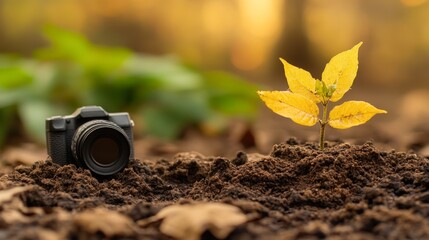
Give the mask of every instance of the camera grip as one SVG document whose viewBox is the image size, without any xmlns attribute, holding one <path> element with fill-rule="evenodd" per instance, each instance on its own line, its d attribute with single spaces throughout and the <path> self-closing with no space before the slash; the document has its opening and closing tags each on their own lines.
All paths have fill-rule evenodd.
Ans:
<svg viewBox="0 0 429 240">
<path fill-rule="evenodd" d="M 47 135 L 47 143 L 48 153 L 54 163 L 56 163 L 60 165 L 64 165 L 68 164 L 67 157 L 66 142 L 66 138 L 64 132 L 48 132 Z"/>
</svg>

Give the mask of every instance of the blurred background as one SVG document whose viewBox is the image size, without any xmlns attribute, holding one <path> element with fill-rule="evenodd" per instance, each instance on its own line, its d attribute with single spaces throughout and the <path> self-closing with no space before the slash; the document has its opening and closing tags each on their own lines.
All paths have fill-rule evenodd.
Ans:
<svg viewBox="0 0 429 240">
<path fill-rule="evenodd" d="M 46 155 L 43 145 L 44 137 L 44 119 L 48 116 L 70 114 L 77 107 L 90 104 L 102 105 L 108 112 L 129 111 L 136 123 L 137 152 L 143 156 L 194 150 L 207 154 L 229 155 L 241 149 L 267 154 L 274 143 L 295 137 L 303 141 L 317 141 L 318 129 L 298 126 L 266 109 L 256 95 L 255 90 L 286 90 L 287 86 L 279 56 L 310 72 L 319 79 L 325 65 L 331 57 L 363 41 L 359 54 L 359 71 L 353 87 L 343 100 L 365 100 L 380 108 L 388 110 L 389 114 L 377 116 L 366 125 L 343 131 L 328 130 L 327 139 L 359 143 L 371 139 L 381 147 L 389 149 L 410 150 L 429 155 L 429 81 L 429 2 L 425 0 L 381 0 L 377 1 L 307 0 L 202 0 L 198 1 L 114 0 L 0 0 L 0 140 L 4 159 L 27 158 L 21 149 L 29 149 L 29 155 L 39 152 Z"/>
</svg>

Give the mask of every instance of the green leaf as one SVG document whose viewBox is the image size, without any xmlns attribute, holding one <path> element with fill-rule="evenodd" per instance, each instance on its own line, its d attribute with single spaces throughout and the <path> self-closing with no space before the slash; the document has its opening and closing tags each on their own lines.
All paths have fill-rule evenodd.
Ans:
<svg viewBox="0 0 429 240">
<path fill-rule="evenodd" d="M 156 79 L 162 89 L 178 91 L 196 89 L 200 88 L 202 85 L 202 80 L 201 76 L 185 67 L 176 59 L 172 57 L 158 57 L 143 55 L 135 55 L 126 62 L 123 70 L 132 76 L 137 76 L 144 77 L 144 79 Z"/>
<path fill-rule="evenodd" d="M 177 137 L 184 128 L 207 119 L 211 114 L 210 110 L 202 92 L 193 92 L 189 91 L 177 92 L 172 92 L 164 91 L 162 92 L 153 93 L 152 100 L 148 102 L 148 105 L 144 107 L 143 114 L 146 128 L 145 131 L 156 136 L 169 139 Z"/>
<path fill-rule="evenodd" d="M 105 74 L 120 69 L 132 55 L 132 54 L 129 50 L 122 48 L 105 47 L 97 46 L 91 46 L 87 54 L 84 59 L 81 59 L 81 63 L 86 67 L 91 70 L 100 71 Z"/>
<path fill-rule="evenodd" d="M 65 60 L 80 64 L 85 67 L 86 70 L 107 73 L 122 67 L 125 62 L 132 54 L 129 50 L 122 48 L 117 48 L 94 45 L 87 40 L 83 35 L 74 32 L 50 26 L 44 28 L 45 37 L 53 44 L 50 46 L 35 52 L 35 56 L 40 59 L 46 60 Z"/>
<path fill-rule="evenodd" d="M 29 88 L 18 88 L 20 89 L 6 91 L 2 90 L 0 90 L 0 108 L 20 103 L 29 99 L 32 92 Z"/>
<path fill-rule="evenodd" d="M 7 136 L 11 129 L 12 122 L 15 115 L 12 113 L 14 113 L 13 108 L 9 107 L 7 108 L 1 108 L 0 111 L 0 146 L 1 148 L 4 144 Z"/>
<path fill-rule="evenodd" d="M 336 90 L 336 85 L 334 84 L 332 85 L 330 85 L 326 90 L 326 94 L 327 98 L 331 98 L 333 94 Z"/>
<path fill-rule="evenodd" d="M 32 77 L 24 70 L 21 67 L 15 66 L 0 67 L 0 89 L 7 89 L 5 90 L 19 88 L 28 85 L 32 83 Z"/>
<path fill-rule="evenodd" d="M 187 123 L 184 119 L 177 119 L 173 112 L 166 111 L 163 109 L 153 107 L 152 109 L 148 107 L 142 112 L 143 116 L 143 120 L 142 125 L 145 126 L 145 132 L 151 135 L 159 137 L 165 139 L 172 139 L 177 137 L 181 132 Z"/>
<path fill-rule="evenodd" d="M 18 109 L 19 116 L 22 122 L 27 133 L 35 140 L 41 143 L 45 143 L 45 119 L 49 117 L 54 116 L 66 114 L 63 109 L 55 106 L 47 102 L 40 100 L 36 100 L 32 101 L 27 101 L 19 104 Z"/>
<path fill-rule="evenodd" d="M 203 73 L 204 81 L 204 91 L 207 91 L 210 106 L 213 110 L 218 111 L 226 115 L 251 117 L 255 115 L 259 102 L 257 95 L 253 94 L 257 91 L 257 86 L 246 81 L 234 75 L 224 72 L 209 72 Z"/>
<path fill-rule="evenodd" d="M 326 87 L 324 83 L 325 82 L 319 81 L 321 80 L 316 80 L 316 85 L 315 90 L 316 94 L 320 96 L 324 96 L 324 88 Z"/>
<path fill-rule="evenodd" d="M 83 36 L 79 34 L 53 26 L 46 26 L 43 31 L 46 38 L 50 41 L 52 45 L 46 48 L 37 50 L 34 55 L 40 59 L 58 59 L 79 61 L 85 58 L 85 54 L 87 56 L 90 45 L 89 41 Z"/>
</svg>

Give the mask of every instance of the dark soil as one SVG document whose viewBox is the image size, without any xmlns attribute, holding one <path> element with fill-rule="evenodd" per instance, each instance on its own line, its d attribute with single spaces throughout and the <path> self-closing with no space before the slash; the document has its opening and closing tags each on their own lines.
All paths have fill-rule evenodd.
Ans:
<svg viewBox="0 0 429 240">
<path fill-rule="evenodd" d="M 412 153 L 378 151 L 370 142 L 360 145 L 351 145 L 343 143 L 331 143 L 324 152 L 317 149 L 317 145 L 310 143 L 299 143 L 293 138 L 284 143 L 274 145 L 269 156 L 239 152 L 236 158 L 207 157 L 191 152 L 179 154 L 170 160 L 161 159 L 156 161 L 142 160 L 132 161 L 126 169 L 111 179 L 98 180 L 92 177 L 89 171 L 77 168 L 73 165 L 60 166 L 48 161 L 39 162 L 31 166 L 21 166 L 0 178 L 0 189 L 9 189 L 15 186 L 33 186 L 17 195 L 18 203 L 13 201 L 0 207 L 0 239 L 170 239 L 160 232 L 158 223 L 141 228 L 136 222 L 154 215 L 165 206 L 173 204 L 186 204 L 197 201 L 216 201 L 231 204 L 240 208 L 251 220 L 237 228 L 229 235 L 229 239 L 429 239 L 429 159 Z M 129 219 L 130 231 L 109 231 L 101 227 L 96 230 L 82 223 L 77 216 L 93 208 L 109 209 L 108 213 L 119 213 L 121 219 Z M 202 239 L 212 239 L 210 232 L 205 232 Z"/>
</svg>

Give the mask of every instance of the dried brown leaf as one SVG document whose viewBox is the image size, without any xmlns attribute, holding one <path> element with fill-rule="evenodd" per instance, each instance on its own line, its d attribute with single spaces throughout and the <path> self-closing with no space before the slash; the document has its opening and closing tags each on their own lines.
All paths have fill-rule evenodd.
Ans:
<svg viewBox="0 0 429 240">
<path fill-rule="evenodd" d="M 238 225 L 244 223 L 248 220 L 245 214 L 243 214 L 239 208 L 231 205 L 220 203 L 205 203 L 199 203 L 187 205 L 172 205 L 164 208 L 156 215 L 147 219 L 142 220 L 138 222 L 140 226 L 145 226 L 151 223 L 163 220 L 160 227 L 160 231 L 166 235 L 173 237 L 177 239 L 198 240 L 205 231 L 208 230 L 216 237 L 220 239 L 226 238 Z"/>
<path fill-rule="evenodd" d="M 12 200 L 14 196 L 18 194 L 33 188 L 33 186 L 18 186 L 20 187 L 16 187 L 9 189 L 0 191 L 0 203 L 1 205 Z"/>
<path fill-rule="evenodd" d="M 96 234 L 98 232 L 102 232 L 105 236 L 109 237 L 116 236 L 130 236 L 135 234 L 135 230 L 134 223 L 130 218 L 117 212 L 101 208 L 94 209 L 82 212 L 73 217 L 73 221 L 78 230 L 92 234 Z"/>
<path fill-rule="evenodd" d="M 28 208 L 24 205 L 22 201 L 17 195 L 33 188 L 35 186 L 23 186 L 15 187 L 5 190 L 0 190 L 0 205 L 2 206 L 2 210 L 0 213 L 0 220 L 3 224 L 10 225 L 21 223 L 25 223 L 31 221 L 31 217 L 28 216 L 40 215 L 43 212 L 41 208 Z"/>
</svg>

